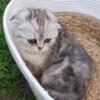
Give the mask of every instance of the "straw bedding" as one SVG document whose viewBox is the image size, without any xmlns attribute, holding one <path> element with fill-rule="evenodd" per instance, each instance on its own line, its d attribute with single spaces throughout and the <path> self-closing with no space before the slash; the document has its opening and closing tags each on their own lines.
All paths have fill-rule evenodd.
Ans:
<svg viewBox="0 0 100 100">
<path fill-rule="evenodd" d="M 88 87 L 86 95 L 85 100 L 100 100 L 100 20 L 88 15 L 83 14 L 79 13 L 67 12 L 69 13 L 61 12 L 57 12 L 56 15 L 60 23 L 63 27 L 63 28 L 67 29 L 67 30 L 76 40 L 77 41 L 84 47 L 86 51 L 92 59 L 94 64 L 93 69 L 92 75 L 89 87 Z"/>
</svg>

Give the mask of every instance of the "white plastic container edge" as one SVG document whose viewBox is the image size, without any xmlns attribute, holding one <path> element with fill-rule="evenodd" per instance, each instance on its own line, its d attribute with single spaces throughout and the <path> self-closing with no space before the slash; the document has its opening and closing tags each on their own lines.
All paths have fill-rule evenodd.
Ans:
<svg viewBox="0 0 100 100">
<path fill-rule="evenodd" d="M 11 0 L 7 7 L 6 8 L 4 13 L 3 20 L 4 34 L 11 53 L 19 68 L 29 84 L 33 92 L 37 98 L 39 100 L 55 100 L 51 97 L 50 97 L 46 91 L 41 86 L 29 70 L 28 67 L 27 67 L 19 54 L 19 53 L 16 48 L 11 38 L 10 33 L 8 27 L 8 22 L 7 22 L 10 17 L 13 13 L 15 13 L 21 9 L 28 7 L 44 8 L 49 9 L 54 12 L 59 11 L 75 12 L 79 12 L 87 14 L 94 16 L 99 19 L 100 19 L 100 0 Z"/>
</svg>

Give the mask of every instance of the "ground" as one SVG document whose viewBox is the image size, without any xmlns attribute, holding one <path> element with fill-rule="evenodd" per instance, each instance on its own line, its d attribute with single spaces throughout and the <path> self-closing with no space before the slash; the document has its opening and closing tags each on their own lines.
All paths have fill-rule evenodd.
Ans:
<svg viewBox="0 0 100 100">
<path fill-rule="evenodd" d="M 5 40 L 3 31 L 2 22 L 4 10 L 6 6 L 10 0 L 0 0 L 0 100 L 36 100 L 32 94 L 28 85 L 23 76 L 17 67 L 17 66 L 12 58 L 7 45 Z"/>
</svg>

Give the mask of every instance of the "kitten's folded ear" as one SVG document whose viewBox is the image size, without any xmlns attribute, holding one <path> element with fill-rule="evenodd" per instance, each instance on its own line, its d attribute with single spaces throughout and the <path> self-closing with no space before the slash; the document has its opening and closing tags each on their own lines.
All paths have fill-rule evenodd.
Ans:
<svg viewBox="0 0 100 100">
<path fill-rule="evenodd" d="M 62 29 L 61 25 L 58 23 L 56 23 L 56 27 L 59 29 Z"/>
<path fill-rule="evenodd" d="M 59 24 L 56 17 L 53 12 L 52 12 L 47 9 L 45 9 L 45 10 L 47 14 L 48 18 L 56 23 L 56 27 L 59 29 L 62 29 L 61 25 Z"/>
<path fill-rule="evenodd" d="M 29 8 L 25 9 L 23 9 L 18 12 L 11 15 L 10 20 L 13 20 L 17 18 L 23 21 L 25 21 L 29 19 L 30 19 L 30 18 L 32 15 L 32 10 Z"/>
<path fill-rule="evenodd" d="M 56 21 L 56 17 L 54 15 L 50 10 L 46 9 L 45 10 L 45 11 L 47 15 L 50 20 Z"/>
<path fill-rule="evenodd" d="M 12 26 L 20 25 L 20 21 L 17 17 L 17 15 L 13 14 L 10 18 L 10 23 L 14 25 Z"/>
</svg>

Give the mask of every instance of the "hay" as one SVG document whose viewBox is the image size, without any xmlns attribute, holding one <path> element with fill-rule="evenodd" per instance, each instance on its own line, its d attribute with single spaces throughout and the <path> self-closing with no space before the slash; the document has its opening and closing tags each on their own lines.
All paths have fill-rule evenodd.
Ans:
<svg viewBox="0 0 100 100">
<path fill-rule="evenodd" d="M 89 87 L 88 87 L 86 95 L 85 100 L 100 100 L 100 20 L 95 18 L 94 17 L 83 14 L 70 12 L 67 13 L 63 12 L 60 12 L 56 13 L 56 15 L 60 23 L 63 27 L 64 28 L 68 30 L 66 31 L 70 31 L 69 32 L 76 40 L 77 41 L 84 47 L 86 51 L 92 59 L 94 63 L 94 66 L 92 74 L 92 79 L 91 79 Z"/>
</svg>

